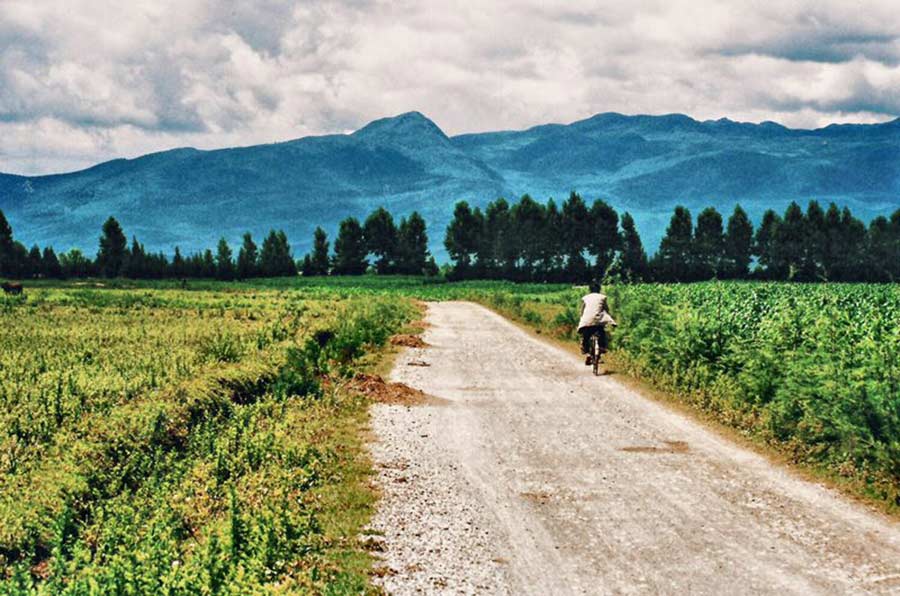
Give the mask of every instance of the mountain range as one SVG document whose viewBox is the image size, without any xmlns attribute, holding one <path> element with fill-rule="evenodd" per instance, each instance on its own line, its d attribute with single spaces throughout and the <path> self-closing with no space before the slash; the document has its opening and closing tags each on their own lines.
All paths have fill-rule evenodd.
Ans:
<svg viewBox="0 0 900 596">
<path fill-rule="evenodd" d="M 602 197 L 620 211 L 632 212 L 649 253 L 655 250 L 675 205 L 683 204 L 696 213 L 705 206 L 716 206 L 726 217 L 739 202 L 757 223 L 767 207 L 782 211 L 793 199 L 804 205 L 810 199 L 847 205 L 863 221 L 900 208 L 900 119 L 880 124 L 832 125 L 814 130 L 791 129 L 772 122 L 753 124 L 728 120 L 698 121 L 685 115 L 639 116 L 605 113 L 569 124 L 546 124 L 520 131 L 487 132 L 449 137 L 422 113 L 412 112 L 372 122 L 352 134 L 308 137 L 280 143 L 206 151 L 184 148 L 106 162 L 80 172 L 30 177 L 0 173 L 0 204 L 19 240 L 64 250 L 76 246 L 93 255 L 102 223 L 110 214 L 119 219 L 128 235 L 136 235 L 149 250 L 171 252 L 177 244 L 184 253 L 214 246 L 221 235 L 235 245 L 246 230 L 259 239 L 271 228 L 285 230 L 298 257 L 310 247 L 313 229 L 321 224 L 332 237 L 339 221 L 350 214 L 362 219 L 377 206 L 384 206 L 398 217 L 417 209 L 428 221 L 433 253 L 443 260 L 443 233 L 458 199 L 480 206 L 502 195 L 511 201 L 526 193 L 539 200 L 564 199 L 575 189 L 589 201 Z"/>
</svg>

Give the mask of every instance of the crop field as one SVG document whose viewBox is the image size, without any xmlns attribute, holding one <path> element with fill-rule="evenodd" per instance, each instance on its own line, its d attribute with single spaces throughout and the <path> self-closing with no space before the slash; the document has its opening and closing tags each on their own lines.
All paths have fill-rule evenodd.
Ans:
<svg viewBox="0 0 900 596">
<path fill-rule="evenodd" d="M 186 290 L 159 288 L 40 287 L 0 302 L 0 559 L 0 594 L 165 594 L 358 593 L 366 589 L 367 556 L 354 540 L 375 498 L 366 487 L 368 468 L 358 428 L 365 422 L 365 401 L 345 388 L 344 379 L 373 360 L 379 347 L 417 313 L 410 300 L 350 296 L 331 290 L 310 292 L 228 286 Z"/>
</svg>

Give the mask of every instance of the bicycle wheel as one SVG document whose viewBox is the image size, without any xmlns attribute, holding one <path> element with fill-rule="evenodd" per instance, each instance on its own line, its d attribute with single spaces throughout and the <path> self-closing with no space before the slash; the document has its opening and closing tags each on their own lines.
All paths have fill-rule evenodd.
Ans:
<svg viewBox="0 0 900 596">
<path fill-rule="evenodd" d="M 591 350 L 593 369 L 593 373 L 596 377 L 600 375 L 600 361 L 601 355 L 599 338 L 596 334 L 591 337 Z"/>
</svg>

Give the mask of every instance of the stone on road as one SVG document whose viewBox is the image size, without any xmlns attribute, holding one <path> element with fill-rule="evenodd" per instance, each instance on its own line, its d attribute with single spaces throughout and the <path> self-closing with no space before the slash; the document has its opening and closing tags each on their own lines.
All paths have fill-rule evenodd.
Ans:
<svg viewBox="0 0 900 596">
<path fill-rule="evenodd" d="M 377 581 L 393 594 L 895 594 L 900 593 L 900 525 L 766 460 L 687 418 L 619 384 L 614 377 L 594 377 L 575 355 L 536 339 L 489 310 L 470 303 L 448 302 L 429 304 L 424 348 L 407 350 L 397 361 L 392 377 L 438 398 L 420 406 L 375 405 L 372 412 L 373 452 L 382 497 L 372 530 L 383 533 L 385 571 Z"/>
</svg>

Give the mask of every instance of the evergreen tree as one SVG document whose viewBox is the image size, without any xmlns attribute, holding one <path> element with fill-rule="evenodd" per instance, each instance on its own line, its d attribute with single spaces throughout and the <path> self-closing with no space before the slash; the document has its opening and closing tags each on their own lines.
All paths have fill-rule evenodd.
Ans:
<svg viewBox="0 0 900 596">
<path fill-rule="evenodd" d="M 96 262 L 99 273 L 108 278 L 118 277 L 121 273 L 128 256 L 127 241 L 120 225 L 114 217 L 110 217 L 103 225 Z"/>
<path fill-rule="evenodd" d="M 171 265 L 171 273 L 174 278 L 182 278 L 186 276 L 185 262 L 179 247 L 177 245 L 174 250 L 174 254 Z"/>
<path fill-rule="evenodd" d="M 377 257 L 375 264 L 377 273 L 382 274 L 390 273 L 395 265 L 398 240 L 398 232 L 391 214 L 381 206 L 369 215 L 364 224 L 364 237 L 368 251 Z"/>
<path fill-rule="evenodd" d="M 235 269 L 234 263 L 232 257 L 232 252 L 225 238 L 221 237 L 217 245 L 216 262 L 216 279 L 228 281 L 234 279 Z"/>
<path fill-rule="evenodd" d="M 419 213 L 414 211 L 409 217 L 402 219 L 398 230 L 397 271 L 404 274 L 419 275 L 423 274 L 429 255 L 426 223 Z"/>
<path fill-rule="evenodd" d="M 368 266 L 367 257 L 368 252 L 365 241 L 363 229 L 358 220 L 349 216 L 340 223 L 338 236 L 335 242 L 335 251 L 333 272 L 338 275 L 359 275 L 365 273 Z"/>
<path fill-rule="evenodd" d="M 817 201 L 809 201 L 805 217 L 805 232 L 806 242 L 805 261 L 802 266 L 803 278 L 808 279 L 820 279 L 825 278 L 825 256 L 828 249 L 828 237 L 825 213 Z"/>
<path fill-rule="evenodd" d="M 698 217 L 694 237 L 693 253 L 694 259 L 694 269 L 693 274 L 695 279 L 706 280 L 716 277 L 721 270 L 724 257 L 725 241 L 722 216 L 714 207 L 708 207 L 702 211 Z"/>
<path fill-rule="evenodd" d="M 784 217 L 775 234 L 775 250 L 784 268 L 787 280 L 805 280 L 807 271 L 804 266 L 807 262 L 806 253 L 806 233 L 805 218 L 802 210 L 796 202 L 792 202 L 785 212 Z"/>
<path fill-rule="evenodd" d="M 303 259 L 299 266 L 300 271 L 302 276 L 307 277 L 317 275 L 314 267 L 312 261 L 310 254 L 306 254 Z"/>
<path fill-rule="evenodd" d="M 132 246 L 127 255 L 120 274 L 124 277 L 135 279 L 147 278 L 147 258 L 144 247 L 140 244 L 135 236 L 133 236 Z"/>
<path fill-rule="evenodd" d="M 469 274 L 473 264 L 473 258 L 477 253 L 481 236 L 480 223 L 466 201 L 459 201 L 455 206 L 453 218 L 446 231 L 444 243 L 450 257 L 455 262 L 455 275 L 462 276 Z"/>
<path fill-rule="evenodd" d="M 722 271 L 725 278 L 744 279 L 748 277 L 753 243 L 753 227 L 746 213 L 740 205 L 736 205 L 734 210 L 727 223 L 727 230 L 724 238 L 723 261 Z"/>
<path fill-rule="evenodd" d="M 0 210 L 0 275 L 11 276 L 13 271 L 17 269 L 14 262 L 14 242 L 12 229 L 5 216 L 2 210 Z"/>
<path fill-rule="evenodd" d="M 478 250 L 478 260 L 488 277 L 511 276 L 515 268 L 516 253 L 514 243 L 512 239 L 513 232 L 510 227 L 510 212 L 508 203 L 504 198 L 500 198 L 488 204 L 484 216 L 484 224 Z"/>
<path fill-rule="evenodd" d="M 888 282 L 895 281 L 894 271 L 897 262 L 900 258 L 900 253 L 895 252 L 894 241 L 890 222 L 885 216 L 878 216 L 870 222 L 867 235 L 867 250 L 866 277 L 868 281 L 879 282 Z"/>
<path fill-rule="evenodd" d="M 854 217 L 849 208 L 844 207 L 841 212 L 841 240 L 838 250 L 838 257 L 836 261 L 834 279 L 838 281 L 862 281 L 865 269 L 864 264 L 866 260 L 865 252 L 867 235 L 865 226 L 863 222 Z"/>
<path fill-rule="evenodd" d="M 782 279 L 787 271 L 782 259 L 777 250 L 776 241 L 776 236 L 782 220 L 771 208 L 764 213 L 761 224 L 757 230 L 754 242 L 754 253 L 758 258 L 762 276 L 771 279 Z"/>
<path fill-rule="evenodd" d="M 246 279 L 256 277 L 259 272 L 258 262 L 259 258 L 257 247 L 249 231 L 243 235 L 242 244 L 238 255 L 236 272 L 239 279 Z"/>
<path fill-rule="evenodd" d="M 200 277 L 207 278 L 214 278 L 216 275 L 216 263 L 212 252 L 210 249 L 206 249 L 203 253 L 202 257 L 200 270 L 201 272 Z"/>
<path fill-rule="evenodd" d="M 39 246 L 35 243 L 28 253 L 24 273 L 24 277 L 39 277 L 42 272 L 42 254 Z"/>
<path fill-rule="evenodd" d="M 63 271 L 59 260 L 52 247 L 46 246 L 43 251 L 41 262 L 42 275 L 46 278 L 55 279 L 61 279 L 63 276 Z"/>
<path fill-rule="evenodd" d="M 589 237 L 589 250 L 595 257 L 595 276 L 600 279 L 605 275 L 613 261 L 620 247 L 619 222 L 618 214 L 612 207 L 602 200 L 596 200 L 592 206 L 590 215 L 591 225 L 591 231 Z"/>
<path fill-rule="evenodd" d="M 86 277 L 92 274 L 93 270 L 93 263 L 76 247 L 61 255 L 60 262 L 64 276 L 70 278 L 77 278 Z"/>
<path fill-rule="evenodd" d="M 688 209 L 679 205 L 675 209 L 657 254 L 654 258 L 653 266 L 655 277 L 661 281 L 688 281 L 692 280 L 693 264 L 693 227 L 691 215 Z"/>
<path fill-rule="evenodd" d="M 321 227 L 317 227 L 314 233 L 314 239 L 313 252 L 309 263 L 310 270 L 309 275 L 324 276 L 328 274 L 330 258 L 329 255 L 329 244 L 327 240 L 327 234 Z"/>
<path fill-rule="evenodd" d="M 263 243 L 259 259 L 261 275 L 268 277 L 289 276 L 296 275 L 296 267 L 286 235 L 283 231 L 271 230 Z"/>
<path fill-rule="evenodd" d="M 535 266 L 540 260 L 542 253 L 539 240 L 543 234 L 546 221 L 544 207 L 526 194 L 520 200 L 511 210 L 511 220 L 512 226 L 516 233 L 514 237 L 518 255 L 520 279 L 530 280 L 535 278 Z"/>
<path fill-rule="evenodd" d="M 585 255 L 592 247 L 592 234 L 593 230 L 591 214 L 581 196 L 573 191 L 567 200 L 563 202 L 561 214 L 561 229 L 565 232 L 560 244 L 565 256 L 565 277 L 570 282 L 583 281 L 589 276 L 588 272 L 589 268 L 585 259 Z"/>
<path fill-rule="evenodd" d="M 545 220 L 540 240 L 541 252 L 538 278 L 544 281 L 558 281 L 562 279 L 564 256 L 563 242 L 566 236 L 562 215 L 555 202 L 551 197 L 544 210 L 544 216 Z"/>
<path fill-rule="evenodd" d="M 647 271 L 647 257 L 633 219 L 629 212 L 624 212 L 621 221 L 622 228 L 621 247 L 620 274 L 628 280 L 637 281 L 643 279 Z"/>
<path fill-rule="evenodd" d="M 824 217 L 822 242 L 819 253 L 820 263 L 822 271 L 822 276 L 827 280 L 833 280 L 835 276 L 837 264 L 840 257 L 841 246 L 843 242 L 842 234 L 841 215 L 839 207 L 832 201 L 829 205 Z"/>
</svg>

